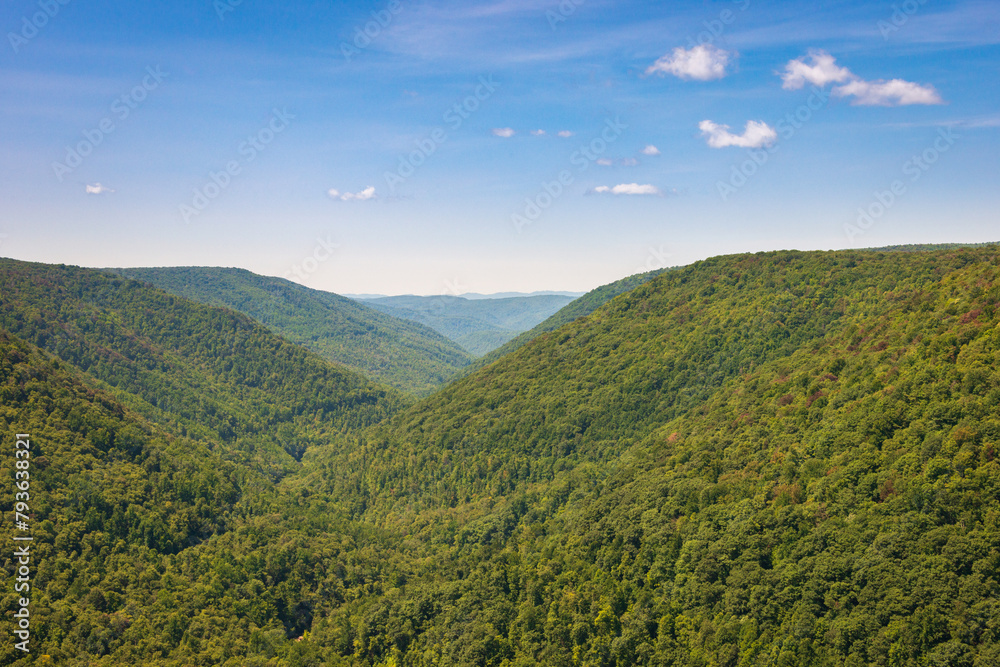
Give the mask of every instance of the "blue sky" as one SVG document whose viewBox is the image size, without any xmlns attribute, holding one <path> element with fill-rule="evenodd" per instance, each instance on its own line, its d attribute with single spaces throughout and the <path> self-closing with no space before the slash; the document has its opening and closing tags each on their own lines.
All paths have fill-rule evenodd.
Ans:
<svg viewBox="0 0 1000 667">
<path fill-rule="evenodd" d="M 659 3 L 583 0 L 497 0 L 486 2 L 269 3 L 229 0 L 155 6 L 74 0 L 8 0 L 0 11 L 4 40 L 0 50 L 0 256 L 92 266 L 233 265 L 340 293 L 443 293 L 551 290 L 584 291 L 641 270 L 683 264 L 717 254 L 786 248 L 827 249 L 906 243 L 999 241 L 1000 3 L 971 1 L 786 3 L 757 0 Z"/>
</svg>

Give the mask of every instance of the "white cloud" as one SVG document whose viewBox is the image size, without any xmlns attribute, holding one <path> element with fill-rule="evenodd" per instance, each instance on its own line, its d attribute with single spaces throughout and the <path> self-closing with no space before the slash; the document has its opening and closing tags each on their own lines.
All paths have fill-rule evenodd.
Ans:
<svg viewBox="0 0 1000 667">
<path fill-rule="evenodd" d="M 652 185 L 648 184 L 641 185 L 637 183 L 632 183 L 628 184 L 620 184 L 612 187 L 604 186 L 599 186 L 594 188 L 592 192 L 602 194 L 627 195 L 660 195 L 661 193 L 659 189 Z"/>
<path fill-rule="evenodd" d="M 699 123 L 699 128 L 707 139 L 708 146 L 715 148 L 722 148 L 730 146 L 749 148 L 757 148 L 773 144 L 777 139 L 777 134 L 775 130 L 762 121 L 747 121 L 743 135 L 736 135 L 729 132 L 729 125 L 719 125 L 709 120 L 705 120 Z"/>
<path fill-rule="evenodd" d="M 899 79 L 895 79 L 888 81 L 865 81 L 858 79 L 833 89 L 834 94 L 841 97 L 852 96 L 856 98 L 851 104 L 856 105 L 885 106 L 922 105 L 930 105 L 943 104 L 943 100 L 933 86 L 925 86 Z"/>
<path fill-rule="evenodd" d="M 492 129 L 492 133 L 496 136 L 504 138 L 509 138 L 513 136 L 516 132 L 511 128 L 508 127 L 504 128 L 496 128 Z"/>
<path fill-rule="evenodd" d="M 807 82 L 822 87 L 830 83 L 838 83 L 851 79 L 854 75 L 846 68 L 836 66 L 834 57 L 822 50 L 811 50 L 808 57 L 812 60 L 812 65 L 807 65 L 804 58 L 795 59 L 790 61 L 786 64 L 785 71 L 781 76 L 783 81 L 783 88 L 790 90 L 801 89 Z"/>
<path fill-rule="evenodd" d="M 635 166 L 639 164 L 638 160 L 635 158 L 625 158 L 621 161 L 623 166 Z"/>
<path fill-rule="evenodd" d="M 115 190 L 102 185 L 101 183 L 97 183 L 93 185 L 86 184 L 85 189 L 87 194 L 101 195 L 102 194 L 115 192 Z"/>
<path fill-rule="evenodd" d="M 332 189 L 328 190 L 328 195 L 333 199 L 337 199 L 343 201 L 364 201 L 376 198 L 374 186 L 370 186 L 359 192 L 355 193 L 345 192 L 341 193 L 336 189 Z"/>
<path fill-rule="evenodd" d="M 696 46 L 689 50 L 682 47 L 674 48 L 671 54 L 664 55 L 646 70 L 647 75 L 655 73 L 666 74 L 671 74 L 683 79 L 692 79 L 704 81 L 722 78 L 726 73 L 726 68 L 730 61 L 731 53 L 710 44 Z"/>
<path fill-rule="evenodd" d="M 650 144 L 646 146 L 642 149 L 641 153 L 648 156 L 657 156 L 661 154 L 660 150 L 655 146 Z"/>
<path fill-rule="evenodd" d="M 566 130 L 562 130 L 557 133 L 558 136 L 564 138 L 568 138 L 573 136 L 574 134 L 573 132 Z"/>
<path fill-rule="evenodd" d="M 813 63 L 807 66 L 803 57 L 788 62 L 782 75 L 783 88 L 791 90 L 802 88 L 807 82 L 820 87 L 825 86 L 830 83 L 843 83 L 833 89 L 833 93 L 840 97 L 855 97 L 852 105 L 877 106 L 899 106 L 916 104 L 927 105 L 943 104 L 943 100 L 933 86 L 925 86 L 900 79 L 869 81 L 865 81 L 846 68 L 837 66 L 833 57 L 829 53 L 819 50 L 810 50 L 809 57 Z"/>
<path fill-rule="evenodd" d="M 546 131 L 541 129 L 536 129 L 538 130 L 532 130 L 531 134 L 535 136 L 544 136 L 546 133 Z"/>
<path fill-rule="evenodd" d="M 596 163 L 601 166 L 611 166 L 613 165 L 613 161 L 611 159 L 607 158 L 600 158 L 596 160 Z"/>
</svg>

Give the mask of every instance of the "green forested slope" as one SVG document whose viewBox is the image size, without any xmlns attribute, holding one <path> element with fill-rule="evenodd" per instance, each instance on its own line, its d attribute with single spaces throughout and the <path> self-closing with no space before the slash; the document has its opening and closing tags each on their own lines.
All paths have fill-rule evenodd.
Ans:
<svg viewBox="0 0 1000 667">
<path fill-rule="evenodd" d="M 331 363 L 271 333 L 242 314 L 189 302 L 138 282 L 87 269 L 27 263 L 0 259 L 0 327 L 50 352 L 107 385 L 120 400 L 153 421 L 169 425 L 174 432 L 219 442 L 240 462 L 286 470 L 310 443 L 328 433 L 342 432 L 375 423 L 402 405 L 399 394 Z"/>
<path fill-rule="evenodd" d="M 149 283 L 178 296 L 210 305 L 231 308 L 262 323 L 276 333 L 315 352 L 325 358 L 356 370 L 375 380 L 415 394 L 425 394 L 437 388 L 472 360 L 469 354 L 442 335 L 419 323 L 398 318 L 336 294 L 310 289 L 283 279 L 257 275 L 242 269 L 197 267 L 112 269 L 119 275 Z"/>
<path fill-rule="evenodd" d="M 366 305 L 392 315 L 422 323 L 454 341 L 477 357 L 491 352 L 522 332 L 530 329 L 574 301 L 572 297 L 561 295 L 544 295 L 481 299 L 467 299 L 462 297 L 446 295 L 424 297 L 408 295 L 363 300 Z"/>
<path fill-rule="evenodd" d="M 597 288 L 574 300 L 534 327 L 517 335 L 473 362 L 460 372 L 461 377 L 467 375 L 518 349 L 540 335 L 554 330 L 574 320 L 589 314 L 602 305 L 618 295 L 629 291 L 650 280 L 666 269 L 661 269 L 640 274 L 636 274 Z"/>
<path fill-rule="evenodd" d="M 0 648 L 0 665 L 116 666 L 187 665 L 267 665 L 276 652 L 293 660 L 282 664 L 315 665 L 320 647 L 289 640 L 307 632 L 314 614 L 325 615 L 332 606 L 368 595 L 390 562 L 384 556 L 394 542 L 377 529 L 339 519 L 336 506 L 304 494 L 288 495 L 267 476 L 228 458 L 214 442 L 178 436 L 139 415 L 93 384 L 97 380 L 0 330 L 0 424 L 4 455 L 0 460 L 0 477 L 8 482 L 0 502 L 6 535 L 31 535 L 28 588 L 14 591 L 15 543 L 0 556 L 0 602 L 10 618 L 20 596 L 30 596 L 30 654 L 17 650 L 5 623 L 6 640 Z M 14 498 L 11 485 L 15 471 L 14 433 L 30 434 L 28 509 L 30 531 L 18 533 L 12 525 Z"/>
<path fill-rule="evenodd" d="M 171 436 L 121 405 L 111 395 L 86 385 L 72 367 L 47 358 L 40 350 L 0 331 L 0 417 L 5 455 L 0 461 L 0 475 L 6 481 L 3 500 L 4 526 L 12 534 L 31 535 L 31 629 L 35 663 L 64 664 L 40 659 L 42 654 L 63 656 L 62 644 L 78 655 L 103 655 L 109 645 L 124 640 L 140 613 L 136 607 L 149 601 L 128 595 L 128 588 L 157 577 L 165 555 L 178 553 L 240 522 L 236 506 L 245 492 L 258 493 L 270 484 L 266 477 L 214 455 L 206 443 Z M 17 432 L 31 434 L 29 480 L 30 533 L 16 533 L 8 519 L 13 514 L 14 436 Z M 15 609 L 13 549 L 5 549 L 1 586 L 4 610 Z M 22 654 L 8 641 L 4 641 L 2 664 L 11 664 Z M 145 622 L 130 632 L 157 632 L 157 628 Z"/>
<path fill-rule="evenodd" d="M 368 556 L 383 540 L 379 531 L 338 518 L 338 510 L 323 499 L 289 496 L 273 481 L 299 468 L 295 460 L 311 446 L 329 442 L 382 419 L 404 405 L 399 395 L 279 338 L 241 314 L 189 302 L 137 282 L 84 269 L 1 260 L 0 273 L 0 427 L 4 432 L 0 476 L 14 479 L 13 433 L 26 432 L 32 435 L 30 506 L 33 557 L 31 570 L 32 654 L 25 656 L 7 641 L 0 660 L 4 664 L 113 665 L 257 664 L 257 656 L 290 651 L 288 638 L 306 632 L 319 589 L 358 597 L 382 563 Z M 0 586 L 5 609 L 14 609 L 12 549 L 6 552 Z M 7 530 L 12 533 L 13 493 L 4 492 L 0 502 Z M 325 556 L 347 549 L 351 562 L 328 563 Z M 315 603 L 318 610 L 335 603 L 336 597 Z"/>
<path fill-rule="evenodd" d="M 413 554 L 437 554 L 438 570 L 400 594 L 345 607 L 315 635 L 333 637 L 336 622 L 358 629 L 375 662 L 395 654 L 386 637 L 406 636 L 404 662 L 435 653 L 444 664 L 678 664 L 687 665 L 994 664 L 999 657 L 1000 468 L 994 458 L 1000 435 L 997 254 L 994 250 L 926 253 L 777 253 L 712 259 L 661 277 L 395 417 L 345 453 L 315 451 L 322 464 L 312 483 L 357 494 L 356 515 L 412 535 Z"/>
</svg>

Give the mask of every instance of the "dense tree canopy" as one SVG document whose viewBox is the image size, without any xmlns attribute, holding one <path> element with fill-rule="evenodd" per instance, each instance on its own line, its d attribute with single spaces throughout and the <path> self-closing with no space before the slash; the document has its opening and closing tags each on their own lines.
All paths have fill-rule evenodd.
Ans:
<svg viewBox="0 0 1000 667">
<path fill-rule="evenodd" d="M 97 279 L 83 270 L 14 266 L 3 283 L 2 383 L 5 434 L 29 428 L 40 444 L 35 608 L 38 648 L 64 665 L 965 665 L 976 667 L 1000 663 L 1000 281 L 1000 258 L 995 247 L 914 252 L 767 253 L 716 258 L 658 276 L 414 405 L 398 410 L 398 397 L 354 379 L 323 385 L 332 369 L 307 353 L 288 352 L 287 371 L 296 382 L 269 384 L 305 418 L 261 419 L 252 375 L 233 376 L 226 394 L 209 384 L 226 366 L 199 349 L 240 349 L 261 364 L 284 362 L 254 336 L 236 344 L 231 328 L 247 321 L 176 299 L 126 315 L 119 309 L 92 311 L 93 330 L 70 318 L 94 287 L 78 287 L 75 301 L 50 296 Z M 141 342 L 178 370 L 171 385 L 197 398 L 206 389 L 233 420 L 231 439 L 211 418 L 200 431 L 197 413 L 148 409 L 150 373 L 129 350 Z M 259 444 L 257 467 L 234 458 L 244 439 L 281 437 L 304 441 L 301 462 Z M 214 322 L 225 315 L 231 324 L 196 328 L 201 341 L 173 340 L 168 321 Z M 126 386 L 91 360 L 99 348 L 121 355 L 105 365 L 142 380 Z M 326 410 L 315 391 L 329 401 L 360 391 L 373 398 Z M 5 648 L 4 664 L 44 664 L 41 652 L 25 658 Z M 155 299 L 134 282 L 115 288 L 137 290 L 128 307 Z M 10 555 L 5 555 L 4 604 L 11 609 Z M 61 331 L 71 332 L 81 353 L 59 345 Z M 31 289 L 44 278 L 57 289 Z M 8 457 L 0 474 L 12 478 Z"/>
</svg>

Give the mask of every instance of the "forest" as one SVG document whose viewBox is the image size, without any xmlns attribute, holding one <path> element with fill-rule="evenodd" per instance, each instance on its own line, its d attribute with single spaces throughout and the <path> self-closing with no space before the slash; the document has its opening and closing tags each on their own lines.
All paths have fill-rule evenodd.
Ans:
<svg viewBox="0 0 1000 667">
<path fill-rule="evenodd" d="M 762 665 L 1000 665 L 1000 252 L 993 245 L 822 252 L 783 251 L 718 257 L 625 281 L 578 299 L 532 333 L 419 401 L 360 364 L 348 367 L 240 312 L 187 299 L 135 280 L 89 269 L 0 260 L 0 375 L 4 530 L 13 531 L 14 433 L 32 433 L 32 653 L 23 654 L 6 638 L 0 662 L 11 665 L 293 666 Z M 0 593 L 5 611 L 15 609 L 14 559 L 9 548 L 1 558 Z"/>
<path fill-rule="evenodd" d="M 152 285 L 177 296 L 204 304 L 232 309 L 248 316 L 288 340 L 308 348 L 328 360 L 352 369 L 376 381 L 416 395 L 425 395 L 440 387 L 473 359 L 468 352 L 435 331 L 417 322 L 398 318 L 339 295 L 307 288 L 285 279 L 257 275 L 245 270 L 204 267 L 170 267 L 172 268 L 112 269 L 113 273 Z"/>
</svg>

